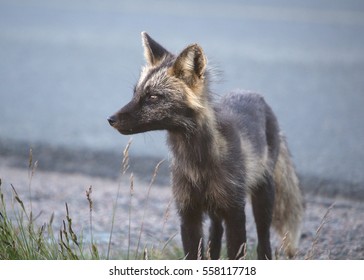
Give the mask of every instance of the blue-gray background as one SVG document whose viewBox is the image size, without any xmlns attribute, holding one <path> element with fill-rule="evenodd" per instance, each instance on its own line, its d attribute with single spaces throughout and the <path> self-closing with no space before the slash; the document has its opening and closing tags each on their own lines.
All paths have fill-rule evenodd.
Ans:
<svg viewBox="0 0 364 280">
<path fill-rule="evenodd" d="M 43 160 L 56 168 L 70 163 L 66 162 L 55 164 L 66 153 L 85 155 L 95 153 L 119 155 L 130 137 L 120 135 L 108 126 L 106 119 L 129 100 L 140 69 L 144 62 L 139 32 L 146 30 L 154 38 L 172 52 L 177 53 L 188 44 L 198 42 L 204 49 L 212 66 L 222 72 L 213 88 L 215 92 L 222 94 L 234 88 L 250 89 L 262 93 L 274 109 L 287 136 L 297 168 L 305 183 L 329 191 L 333 185 L 355 196 L 364 194 L 364 1 L 309 0 L 303 1 L 282 0 L 234 1 L 166 1 L 66 0 L 58 1 L 36 0 L 0 0 L 0 160 L 24 153 L 32 145 L 42 155 L 42 147 L 48 147 L 51 159 Z M 169 158 L 163 132 L 134 135 L 131 153 L 141 158 Z M 94 169 L 108 168 L 108 157 L 100 157 Z M 79 163 L 87 165 L 88 156 Z"/>
</svg>

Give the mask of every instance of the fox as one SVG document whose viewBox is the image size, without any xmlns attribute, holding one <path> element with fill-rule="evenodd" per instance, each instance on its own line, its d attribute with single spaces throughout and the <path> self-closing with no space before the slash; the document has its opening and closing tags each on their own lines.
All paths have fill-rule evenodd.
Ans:
<svg viewBox="0 0 364 280">
<path fill-rule="evenodd" d="M 107 119 L 109 124 L 124 136 L 156 130 L 167 130 L 167 143 L 171 151 L 172 193 L 180 220 L 180 230 L 185 259 L 203 259 L 206 245 L 209 259 L 219 259 L 222 245 L 222 238 L 225 231 L 227 259 L 243 259 L 246 253 L 246 220 L 245 209 L 248 198 L 250 199 L 257 233 L 257 259 L 272 259 L 270 230 L 272 226 L 285 241 L 287 256 L 291 258 L 296 254 L 300 237 L 303 214 L 303 198 L 298 179 L 285 138 L 279 127 L 277 119 L 271 108 L 265 101 L 263 96 L 255 92 L 237 89 L 230 92 L 216 100 L 211 90 L 212 75 L 207 58 L 199 44 L 190 44 L 177 55 L 173 55 L 145 32 L 141 33 L 146 64 L 141 71 L 140 77 L 134 88 L 131 101 Z M 204 243 L 203 223 L 207 216 L 210 220 L 208 241 Z"/>
</svg>

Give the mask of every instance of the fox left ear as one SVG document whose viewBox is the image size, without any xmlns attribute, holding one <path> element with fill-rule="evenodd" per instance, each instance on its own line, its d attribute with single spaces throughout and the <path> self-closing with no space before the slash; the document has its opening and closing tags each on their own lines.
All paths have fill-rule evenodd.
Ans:
<svg viewBox="0 0 364 280">
<path fill-rule="evenodd" d="M 207 61 L 202 49 L 198 44 L 194 44 L 185 48 L 176 59 L 171 71 L 173 75 L 183 80 L 188 86 L 193 87 L 201 80 L 205 78 L 204 77 Z"/>
<path fill-rule="evenodd" d="M 148 65 L 151 66 L 155 66 L 161 62 L 168 54 L 170 53 L 159 44 L 150 37 L 146 32 L 142 32 L 141 34 L 142 36 L 142 40 L 144 48 L 144 55 Z"/>
</svg>

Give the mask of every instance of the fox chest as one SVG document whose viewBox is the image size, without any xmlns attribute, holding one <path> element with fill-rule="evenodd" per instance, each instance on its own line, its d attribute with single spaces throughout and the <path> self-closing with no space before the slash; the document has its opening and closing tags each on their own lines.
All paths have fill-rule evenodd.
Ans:
<svg viewBox="0 0 364 280">
<path fill-rule="evenodd" d="M 190 209 L 194 209 L 194 208 L 209 212 L 214 211 L 223 211 L 237 204 L 244 203 L 245 191 L 242 182 L 236 177 L 234 177 L 227 173 L 223 174 L 219 172 L 209 172 L 205 173 L 200 171 L 200 173 L 190 172 L 188 176 L 181 174 L 179 169 L 178 174 L 173 174 L 173 191 L 174 197 L 178 210 Z"/>
</svg>

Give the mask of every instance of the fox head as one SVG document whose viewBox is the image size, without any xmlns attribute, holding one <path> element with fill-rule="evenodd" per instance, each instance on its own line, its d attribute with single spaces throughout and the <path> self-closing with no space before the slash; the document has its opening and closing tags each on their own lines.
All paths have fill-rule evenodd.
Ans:
<svg viewBox="0 0 364 280">
<path fill-rule="evenodd" d="M 199 45 L 195 44 L 189 45 L 177 56 L 173 55 L 150 37 L 146 32 L 142 32 L 142 39 L 146 64 L 143 68 L 138 82 L 135 87 L 131 101 L 114 114 L 108 118 L 109 124 L 123 134 L 132 134 L 155 130 L 183 131 L 194 129 L 195 125 L 196 117 L 204 107 L 206 76 L 206 69 L 207 61 L 202 49 Z"/>
</svg>

